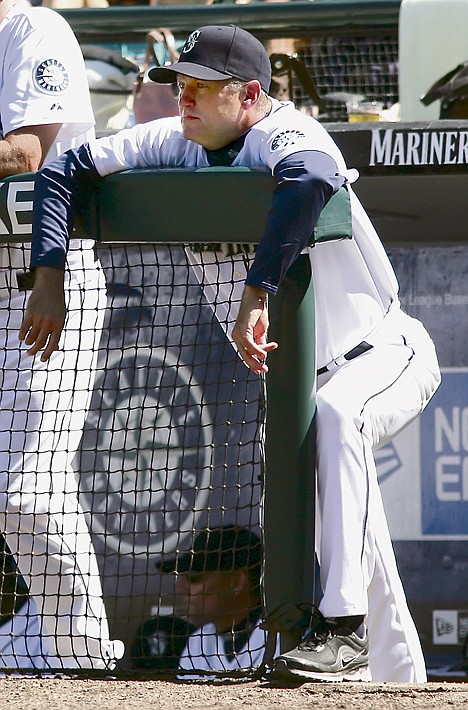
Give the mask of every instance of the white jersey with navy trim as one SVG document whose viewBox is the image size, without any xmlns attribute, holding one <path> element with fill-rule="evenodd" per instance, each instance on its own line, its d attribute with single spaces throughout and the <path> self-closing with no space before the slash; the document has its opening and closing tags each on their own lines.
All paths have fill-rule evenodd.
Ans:
<svg viewBox="0 0 468 710">
<path fill-rule="evenodd" d="M 316 305 L 317 367 L 322 368 L 336 360 L 340 365 L 317 379 L 317 453 L 319 540 L 317 545 L 323 594 L 319 609 L 328 617 L 368 614 L 370 668 L 375 681 L 423 682 L 426 677 L 422 651 L 397 570 L 377 480 L 373 449 L 395 435 L 423 409 L 441 381 L 433 343 L 419 322 L 406 316 L 400 309 L 397 280 L 379 237 L 350 185 L 357 177 L 355 171 L 348 170 L 340 151 L 322 125 L 297 111 L 292 104 L 274 101 L 271 113 L 252 127 L 232 165 L 266 169 L 272 173 L 281 161 L 295 153 L 307 151 L 329 155 L 348 183 L 351 194 L 353 239 L 322 244 L 307 249 L 312 265 Z M 205 149 L 183 139 L 180 121 L 176 118 L 154 122 L 91 144 L 91 154 L 98 172 L 103 175 L 124 169 L 164 165 L 206 168 L 208 161 Z M 212 299 L 229 303 L 229 299 L 220 299 L 219 268 L 213 259 L 205 289 L 212 288 Z M 343 356 L 366 339 L 374 348 L 349 363 Z M 246 257 L 239 257 L 232 272 L 247 271 Z M 227 331 L 235 318 L 224 314 Z M 195 267 L 205 255 L 192 255 Z M 243 279 L 238 273 L 235 283 L 241 291 Z"/>
<path fill-rule="evenodd" d="M 347 352 L 371 333 L 394 304 L 398 304 L 398 284 L 384 248 L 356 195 L 352 192 L 353 239 L 345 242 L 331 242 L 310 249 L 316 296 L 317 342 L 317 366 L 321 367 Z M 341 153 L 331 137 L 320 123 L 296 110 L 292 103 L 274 101 L 271 113 L 251 128 L 232 166 L 244 166 L 273 171 L 281 160 L 300 151 L 316 151 L 325 153 L 333 158 L 340 173 L 351 183 L 357 178 L 356 170 L 348 170 Z M 183 137 L 180 119 L 176 117 L 150 122 L 91 143 L 91 153 L 97 170 L 101 176 L 125 169 L 166 165 L 198 168 L 209 166 L 205 149 Z M 244 257 L 238 257 L 237 266 L 245 274 Z"/>
</svg>

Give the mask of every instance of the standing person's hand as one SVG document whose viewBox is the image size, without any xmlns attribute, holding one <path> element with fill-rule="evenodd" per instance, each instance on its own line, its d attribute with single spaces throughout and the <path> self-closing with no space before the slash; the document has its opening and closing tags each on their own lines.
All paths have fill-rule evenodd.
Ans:
<svg viewBox="0 0 468 710">
<path fill-rule="evenodd" d="M 277 342 L 267 342 L 269 321 L 267 303 L 267 294 L 260 289 L 246 285 L 242 297 L 238 316 L 232 334 L 232 338 L 238 349 L 240 355 L 252 371 L 259 373 L 268 371 L 266 360 L 267 354 L 278 347 Z"/>
<path fill-rule="evenodd" d="M 59 349 L 58 344 L 64 325 L 66 313 L 64 290 L 64 272 L 60 269 L 42 266 L 36 268 L 34 288 L 30 296 L 19 333 L 19 339 L 30 346 L 26 353 L 32 356 L 44 349 L 40 360 L 44 362 L 49 359 L 53 352 Z"/>
</svg>

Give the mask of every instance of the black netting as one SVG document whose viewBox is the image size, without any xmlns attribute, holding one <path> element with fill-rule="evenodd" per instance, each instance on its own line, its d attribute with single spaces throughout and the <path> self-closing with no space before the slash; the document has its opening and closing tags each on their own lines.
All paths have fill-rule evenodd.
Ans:
<svg viewBox="0 0 468 710">
<path fill-rule="evenodd" d="M 296 41 L 295 47 L 316 85 L 319 96 L 324 100 L 330 121 L 347 121 L 346 102 L 338 95 L 347 94 L 364 96 L 369 100 L 382 101 L 385 107 L 389 107 L 398 101 L 398 36 L 396 28 L 394 31 L 385 30 L 358 34 L 342 34 L 316 35 Z M 307 106 L 310 100 L 299 81 L 294 79 L 293 97 L 298 107 Z"/>
<path fill-rule="evenodd" d="M 39 505 L 49 504 L 48 530 L 78 557 L 81 591 L 95 596 L 88 613 L 99 608 L 99 587 L 91 583 L 93 551 L 72 510 L 67 518 L 67 505 L 72 507 L 76 492 L 91 535 L 98 566 L 110 637 L 125 642 L 126 651 L 113 673 L 177 673 L 180 658 L 189 636 L 223 605 L 238 604 L 229 578 L 241 589 L 241 604 L 221 633 L 226 668 L 216 659 L 211 666 L 224 674 L 259 665 L 264 647 L 255 639 L 256 648 L 249 649 L 248 636 L 258 625 L 260 613 L 259 564 L 252 573 L 249 555 L 230 538 L 219 562 L 209 568 L 166 572 L 159 568 L 192 553 L 199 532 L 235 526 L 260 536 L 262 404 L 259 379 L 244 366 L 227 335 L 243 282 L 249 247 L 218 245 L 219 251 L 202 252 L 200 246 L 135 245 L 98 248 L 108 288 L 103 330 L 98 349 L 97 368 L 83 435 L 68 476 L 55 479 L 70 492 L 58 489 L 48 498 L 45 491 Z M 13 558 L 5 551 L 0 642 L 4 641 L 4 668 L 57 666 L 56 660 L 44 661 L 45 649 L 38 646 L 39 636 L 46 646 L 55 632 L 62 635 L 68 629 L 70 655 L 87 654 L 73 624 L 52 626 L 52 616 L 70 612 L 70 596 L 64 602 L 59 595 L 75 593 L 71 569 L 63 570 L 69 584 L 62 587 L 60 568 L 51 567 L 55 575 L 44 584 L 48 555 L 54 553 L 59 560 L 63 550 L 47 549 L 41 538 L 34 538 L 35 514 L 30 510 L 31 536 L 15 535 L 11 518 L 7 540 L 26 540 L 30 555 L 16 541 Z M 206 669 L 206 656 L 219 657 L 205 626 L 198 655 L 194 650 L 191 662 L 192 675 Z M 87 657 L 70 664 L 62 643 L 58 666 L 65 672 L 94 673 L 91 645 Z M 219 574 L 202 607 L 189 601 Z M 35 595 L 23 604 L 24 592 L 33 580 Z M 21 485 L 16 502 L 12 496 L 8 504 L 22 506 Z M 27 648 L 15 659 L 20 637 Z M 248 649 L 240 665 L 236 660 L 241 650 Z M 16 582 L 15 559 L 23 575 Z M 71 390 L 75 383 L 71 372 L 66 379 Z M 80 627 L 86 637 L 86 618 Z M 40 629 L 46 613 L 50 621 Z M 41 455 L 54 456 L 50 448 Z M 24 518 L 18 526 L 24 532 Z"/>
</svg>

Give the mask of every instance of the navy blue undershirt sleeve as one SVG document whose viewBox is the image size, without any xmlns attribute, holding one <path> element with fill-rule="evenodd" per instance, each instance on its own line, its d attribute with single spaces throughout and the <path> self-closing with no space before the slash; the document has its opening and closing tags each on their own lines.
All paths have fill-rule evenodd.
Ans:
<svg viewBox="0 0 468 710">
<path fill-rule="evenodd" d="M 323 208 L 334 193 L 345 184 L 346 180 L 339 172 L 333 157 L 318 151 L 302 151 L 286 157 L 278 163 L 273 173 L 278 182 L 272 197 L 272 206 L 268 215 L 264 236 L 258 246 L 255 258 L 247 276 L 246 284 L 260 288 L 270 293 L 275 294 L 288 269 L 308 244 Z"/>
<path fill-rule="evenodd" d="M 88 144 L 84 144 L 77 149 L 71 149 L 41 169 L 35 176 L 35 182 L 32 225 L 31 267 L 46 266 L 64 269 L 69 242 L 69 237 L 73 228 L 77 205 L 81 202 L 85 204 L 95 182 L 99 177 L 90 153 Z"/>
</svg>

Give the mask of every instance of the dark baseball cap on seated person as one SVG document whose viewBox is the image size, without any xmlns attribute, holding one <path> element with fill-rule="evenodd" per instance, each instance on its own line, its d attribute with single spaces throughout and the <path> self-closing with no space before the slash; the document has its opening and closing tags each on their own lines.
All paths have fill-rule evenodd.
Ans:
<svg viewBox="0 0 468 710">
<path fill-rule="evenodd" d="M 258 80 L 265 93 L 269 91 L 271 80 L 271 67 L 268 54 L 261 42 L 248 32 L 234 25 L 210 25 L 199 28 L 191 33 L 183 47 L 178 61 L 169 66 L 152 68 L 148 73 L 149 78 L 156 83 L 175 83 L 179 74 L 202 80 L 225 80 L 231 78 L 239 79 L 245 81 Z"/>
<path fill-rule="evenodd" d="M 254 568 L 260 565 L 262 558 L 262 547 L 259 537 L 251 531 L 234 526 L 226 526 L 224 527 L 204 530 L 197 535 L 194 541 L 192 550 L 181 555 L 174 559 L 156 563 L 156 567 L 163 573 L 198 573 L 208 571 L 222 570 L 226 571 L 243 568 Z"/>
</svg>

